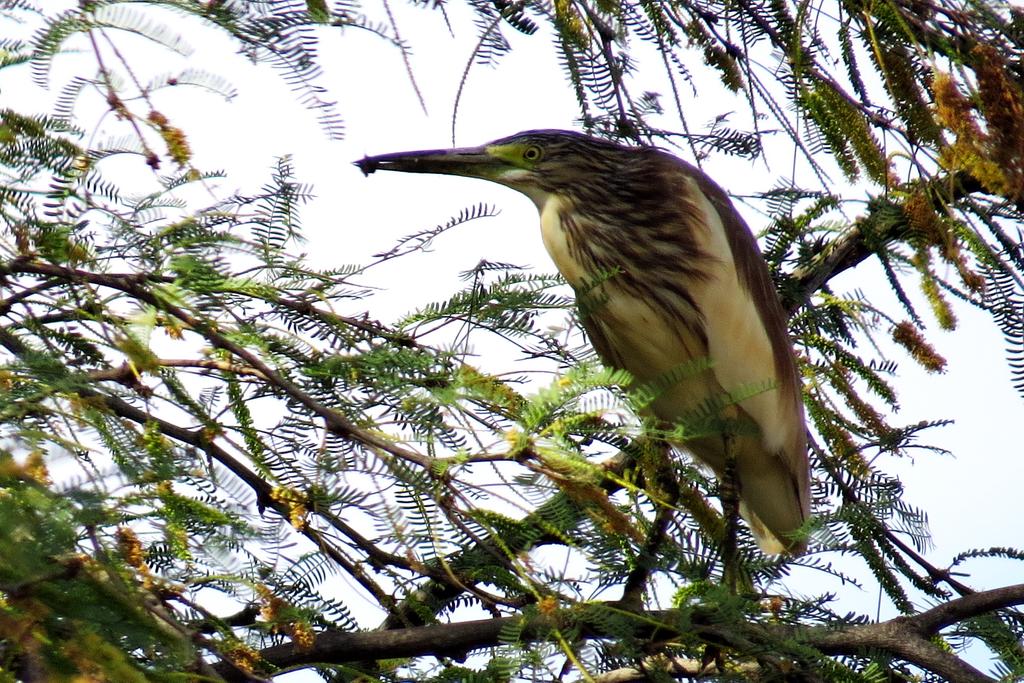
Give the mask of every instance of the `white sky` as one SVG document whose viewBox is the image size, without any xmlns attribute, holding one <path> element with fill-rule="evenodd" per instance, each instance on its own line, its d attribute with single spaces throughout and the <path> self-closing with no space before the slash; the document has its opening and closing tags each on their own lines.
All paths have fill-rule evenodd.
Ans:
<svg viewBox="0 0 1024 683">
<path fill-rule="evenodd" d="M 386 322 L 418 305 L 445 297 L 458 287 L 457 274 L 484 259 L 532 265 L 539 272 L 554 271 L 539 238 L 536 210 L 527 198 L 491 183 L 450 177 L 382 173 L 366 178 L 350 163 L 366 154 L 451 146 L 451 106 L 472 45 L 473 29 L 462 13 L 451 11 L 457 38 L 449 38 L 440 13 L 400 8 L 402 37 L 413 47 L 412 67 L 428 108 L 421 110 L 397 50 L 372 35 L 355 30 L 326 32 L 322 52 L 325 74 L 321 80 L 346 122 L 346 140 L 327 141 L 313 115 L 294 103 L 295 97 L 268 68 L 252 68 L 210 33 L 189 28 L 187 39 L 197 50 L 192 58 L 180 62 L 227 73 L 240 92 L 229 105 L 203 93 L 186 97 L 175 88 L 156 97 L 168 118 L 188 133 L 199 169 L 226 168 L 229 177 L 213 189 L 221 197 L 236 189 L 254 190 L 265 181 L 277 155 L 292 154 L 298 179 L 312 184 L 318 197 L 303 213 L 313 264 L 325 267 L 364 262 L 371 254 L 388 248 L 401 236 L 442 223 L 467 206 L 483 202 L 501 207 L 501 216 L 464 225 L 438 239 L 431 253 L 398 259 L 372 273 L 365 281 L 388 288 L 369 303 L 371 315 Z M 1024 547 L 1024 530 L 1016 502 L 1024 475 L 1017 428 L 1024 415 L 1020 398 L 1011 388 L 1001 335 L 985 314 L 960 308 L 960 328 L 954 333 L 928 332 L 936 347 L 951 361 L 946 375 L 926 375 L 898 352 L 890 356 L 900 361 L 901 411 L 895 423 L 954 417 L 956 425 L 925 433 L 926 440 L 955 452 L 956 458 L 922 452 L 911 459 L 887 459 L 882 468 L 899 474 L 906 487 L 906 500 L 928 511 L 936 547 L 927 556 L 940 567 L 955 553 L 973 547 L 1001 546 Z M 517 48 L 495 68 L 477 68 L 471 73 L 459 110 L 456 145 L 473 145 L 528 128 L 572 128 L 578 110 L 546 35 L 527 37 L 508 31 Z M 775 170 L 766 170 L 762 162 L 711 159 L 704 168 L 732 193 L 743 194 L 767 190 L 789 165 L 785 156 Z M 1020 581 L 1021 566 L 991 560 L 971 562 L 966 583 L 980 589 Z M 864 289 L 875 303 L 890 294 L 877 266 L 866 264 L 840 278 L 844 287 Z M 0 82 L 0 103 L 18 108 L 11 95 L 47 98 L 24 83 Z M 698 128 L 720 111 L 715 102 L 688 101 L 691 122 Z M 845 590 L 850 609 L 872 612 L 877 593 Z M 157 73 L 174 69 L 162 51 L 158 63 L 145 61 L 151 52 L 141 51 L 139 71 Z M 54 90 L 82 66 L 77 57 L 67 58 L 54 75 Z M 818 590 L 819 577 L 796 574 L 802 590 Z M 754 231 L 765 224 L 754 210 L 740 206 Z M 125 132 L 107 115 L 103 128 Z M 826 582 L 819 589 L 838 590 L 839 586 Z"/>
</svg>

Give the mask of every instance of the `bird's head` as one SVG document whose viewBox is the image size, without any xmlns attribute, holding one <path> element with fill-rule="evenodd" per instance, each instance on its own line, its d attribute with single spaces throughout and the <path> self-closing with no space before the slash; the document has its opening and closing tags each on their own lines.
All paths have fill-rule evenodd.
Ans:
<svg viewBox="0 0 1024 683">
<path fill-rule="evenodd" d="M 534 130 L 521 132 L 477 147 L 392 153 L 365 158 L 355 163 L 366 175 L 381 170 L 454 175 L 485 179 L 508 186 L 529 196 L 540 208 L 552 194 L 575 195 L 610 178 L 622 178 L 637 161 L 637 148 L 631 148 L 570 131 L 552 130 Z"/>
</svg>

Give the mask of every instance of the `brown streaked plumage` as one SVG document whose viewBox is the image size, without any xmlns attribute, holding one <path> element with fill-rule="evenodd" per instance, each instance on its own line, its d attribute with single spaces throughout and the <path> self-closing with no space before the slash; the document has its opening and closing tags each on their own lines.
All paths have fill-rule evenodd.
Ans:
<svg viewBox="0 0 1024 683">
<path fill-rule="evenodd" d="M 663 386 L 649 408 L 657 418 L 674 424 L 713 404 L 720 415 L 741 426 L 732 439 L 742 512 L 766 552 L 801 553 L 806 543 L 794 534 L 809 516 L 809 477 L 800 384 L 784 313 L 755 239 L 723 190 L 699 169 L 661 150 L 647 147 L 627 147 L 567 131 L 526 131 L 477 148 L 388 154 L 357 161 L 364 173 L 383 170 L 453 174 L 486 179 L 517 189 L 531 198 L 539 210 L 543 242 L 562 275 L 590 305 L 582 305 L 583 323 L 597 352 L 608 365 L 629 371 L 638 383 Z M 689 439 L 682 446 L 722 477 L 726 461 L 726 438 L 718 434 Z M 710 368 L 699 372 L 670 374 L 692 360 L 710 358 Z M 737 402 L 727 399 L 730 393 L 746 397 Z"/>
</svg>

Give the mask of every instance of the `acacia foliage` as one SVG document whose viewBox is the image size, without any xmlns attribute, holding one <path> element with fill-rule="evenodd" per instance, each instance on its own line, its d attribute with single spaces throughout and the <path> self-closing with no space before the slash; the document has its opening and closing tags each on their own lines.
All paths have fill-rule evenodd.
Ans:
<svg viewBox="0 0 1024 683">
<path fill-rule="evenodd" d="M 153 104 L 156 90 L 188 84 L 230 96 L 225 76 L 196 69 L 148 80 L 118 44 L 128 33 L 180 51 L 186 38 L 164 20 L 170 11 L 224 32 L 246 56 L 279 72 L 331 137 L 342 135 L 342 113 L 327 95 L 317 60 L 318 40 L 371 30 L 412 60 L 390 7 L 310 0 L 83 2 L 58 12 L 47 2 L 4 0 L 1 70 L 28 70 L 42 84 L 69 54 L 87 65 L 59 87 L 51 112 L 0 110 L 1 346 L 0 666 L 8 680 L 163 680 L 181 675 L 233 680 L 267 679 L 283 666 L 316 666 L 327 676 L 389 680 L 500 680 L 577 676 L 746 678 L 812 680 L 988 680 L 957 655 L 964 644 L 982 642 L 996 657 L 992 675 L 1024 676 L 1019 586 L 985 594 L 924 560 L 925 514 L 902 502 L 900 481 L 878 467 L 875 453 L 901 454 L 930 424 L 892 424 L 894 364 L 857 342 L 887 333 L 930 371 L 944 366 L 905 287 L 920 286 L 941 327 L 956 325 L 952 299 L 982 308 L 1007 335 L 1009 372 L 1021 386 L 1024 339 L 1020 221 L 1024 204 L 1024 17 L 1000 2 L 718 0 L 666 2 L 482 2 L 425 4 L 414 12 L 470 11 L 476 20 L 471 67 L 495 64 L 510 47 L 508 32 L 552 36 L 588 132 L 641 142 L 683 142 L 699 160 L 711 154 L 767 155 L 768 131 L 782 131 L 816 186 L 779 182 L 760 196 L 772 218 L 764 242 L 802 359 L 808 411 L 816 435 L 812 553 L 797 560 L 764 558 L 741 533 L 742 594 L 722 588 L 717 482 L 659 445 L 663 435 L 636 418 L 645 398 L 620 389 L 629 379 L 599 367 L 577 334 L 552 334 L 551 318 L 572 322 L 572 302 L 558 279 L 491 262 L 466 272 L 464 289 L 386 325 L 364 310 L 365 266 L 318 271 L 296 256 L 301 207 L 310 192 L 281 158 L 264 187 L 196 208 L 179 191 L 213 177 L 193 167 L 189 134 Z M 784 583 L 796 564 L 830 571 L 837 555 L 856 557 L 907 620 L 873 624 L 867 615 L 834 613 L 827 596 L 795 598 Z M 711 71 L 750 113 L 736 129 L 720 116 L 702 131 L 686 115 L 686 89 L 711 87 L 694 76 Z M 831 287 L 832 277 L 869 259 L 879 259 L 904 310 L 886 311 Z M 469 338 L 494 337 L 529 359 L 512 368 L 489 367 L 465 352 Z M 654 45 L 664 68 L 665 93 L 636 92 L 635 51 Z M 480 205 L 403 241 L 380 259 L 398 258 L 456 225 L 495 213 Z M 159 189 L 139 196 L 126 192 L 110 163 L 126 154 L 151 173 Z M 77 112 L 95 96 L 122 122 L 123 136 L 105 140 Z M 873 199 L 855 206 L 828 174 L 837 170 Z M 993 555 L 1020 559 L 1020 548 L 966 549 L 956 563 Z M 536 362 L 560 372 L 548 386 L 522 380 Z M 462 622 L 482 611 L 498 617 L 488 625 Z M 695 414 L 680 434 L 708 424 Z M 940 606 L 917 614 L 921 597 Z"/>
</svg>

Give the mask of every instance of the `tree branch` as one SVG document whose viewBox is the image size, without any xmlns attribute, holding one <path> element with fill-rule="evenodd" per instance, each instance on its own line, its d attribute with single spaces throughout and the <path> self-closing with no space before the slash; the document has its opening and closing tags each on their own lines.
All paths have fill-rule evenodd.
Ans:
<svg viewBox="0 0 1024 683">
<path fill-rule="evenodd" d="M 971 617 L 1018 605 L 1024 604 L 1024 583 L 979 592 L 975 592 L 941 604 L 914 617 L 917 627 L 926 635 L 932 635 L 951 625 Z"/>
<path fill-rule="evenodd" d="M 867 650 L 884 650 L 909 663 L 931 672 L 952 683 L 987 683 L 994 680 L 930 640 L 943 628 L 994 610 L 1024 604 L 1024 584 L 1016 584 L 955 599 L 913 616 L 901 616 L 879 623 L 832 627 L 750 623 L 728 624 L 715 610 L 700 608 L 685 613 L 675 610 L 626 613 L 616 604 L 590 605 L 588 609 L 561 612 L 555 617 L 508 617 L 367 632 L 325 632 L 318 635 L 311 649 L 300 652 L 291 644 L 271 646 L 260 652 L 264 661 L 275 667 L 291 667 L 317 663 L 335 663 L 428 656 L 460 657 L 472 650 L 502 645 L 504 632 L 516 631 L 521 642 L 545 641 L 555 625 L 561 630 L 576 629 L 583 639 L 621 638 L 622 634 L 605 631 L 608 619 L 595 618 L 599 611 L 634 615 L 632 638 L 655 638 L 662 642 L 679 635 L 695 636 L 710 644 L 731 647 L 739 656 L 762 656 L 766 651 L 779 661 L 787 658 L 785 642 L 795 642 L 818 649 L 825 655 L 856 656 Z M 230 681 L 242 681 L 227 662 L 216 665 L 217 672 Z M 686 624 L 685 629 L 674 624 Z"/>
<path fill-rule="evenodd" d="M 327 429 L 341 436 L 352 440 L 377 453 L 385 453 L 422 467 L 427 473 L 431 472 L 432 459 L 428 456 L 409 450 L 352 423 L 343 414 L 322 404 L 267 364 L 255 353 L 218 333 L 211 324 L 192 315 L 187 311 L 158 295 L 145 286 L 148 281 L 145 275 L 115 275 L 93 272 L 22 258 L 3 264 L 0 274 L 20 273 L 62 278 L 68 282 L 83 282 L 120 291 L 172 315 L 197 332 L 215 347 L 229 352 L 266 377 L 267 382 L 323 420 Z"/>
</svg>

